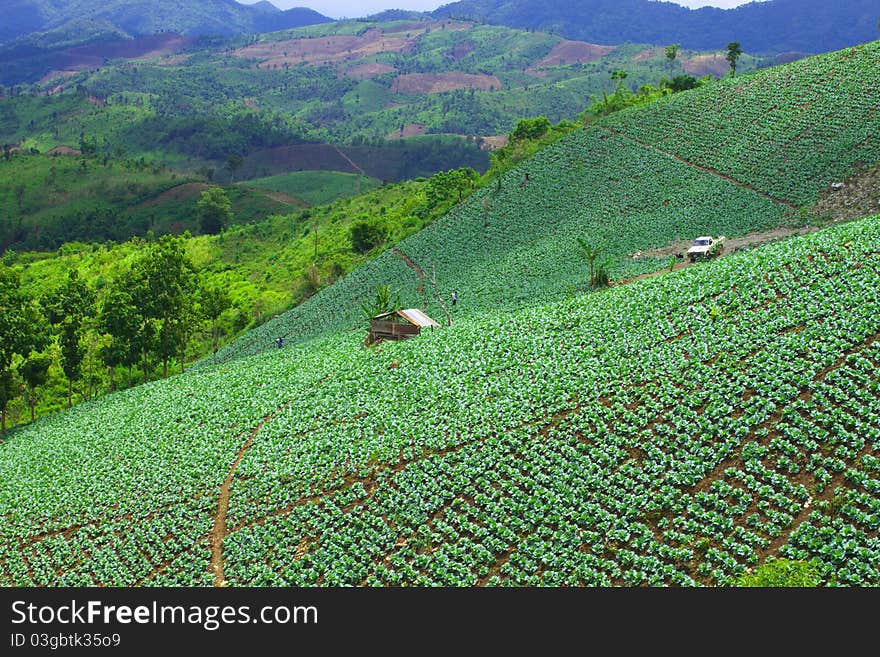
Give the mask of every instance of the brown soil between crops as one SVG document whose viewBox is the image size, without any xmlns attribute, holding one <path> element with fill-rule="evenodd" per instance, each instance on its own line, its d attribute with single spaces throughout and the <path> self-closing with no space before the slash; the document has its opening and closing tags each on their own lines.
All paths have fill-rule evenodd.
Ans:
<svg viewBox="0 0 880 657">
<path fill-rule="evenodd" d="M 880 164 L 872 167 L 860 167 L 850 176 L 838 182 L 843 183 L 843 188 L 835 189 L 830 186 L 826 189 L 812 209 L 813 216 L 834 222 L 855 219 L 880 213 Z"/>
</svg>

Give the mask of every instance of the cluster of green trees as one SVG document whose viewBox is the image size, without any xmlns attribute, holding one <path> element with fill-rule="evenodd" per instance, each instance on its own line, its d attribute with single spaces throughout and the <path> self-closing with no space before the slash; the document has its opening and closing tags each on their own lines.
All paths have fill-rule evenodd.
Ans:
<svg viewBox="0 0 880 657">
<path fill-rule="evenodd" d="M 5 434 L 7 407 L 13 399 L 22 395 L 30 407 L 32 421 L 40 386 L 46 385 L 52 364 L 59 365 L 67 382 L 67 405 L 72 406 L 75 384 L 83 383 L 83 398 L 95 387 L 94 370 L 84 377 L 84 364 L 94 369 L 96 362 L 107 368 L 111 391 L 120 385 L 116 373 L 120 367 L 128 370 L 127 385 L 136 381 L 132 370 L 139 364 L 145 382 L 154 368 L 161 364 L 161 376 L 166 377 L 173 363 L 179 363 L 182 371 L 186 361 L 187 349 L 196 331 L 208 329 L 215 354 L 219 337 L 218 319 L 232 304 L 226 289 L 201 283 L 197 269 L 184 251 L 186 236 L 165 235 L 154 241 L 139 240 L 139 255 L 131 265 L 113 280 L 99 289 L 89 285 L 73 268 L 61 285 L 37 300 L 22 293 L 18 272 L 0 263 L 0 428 Z"/>
</svg>

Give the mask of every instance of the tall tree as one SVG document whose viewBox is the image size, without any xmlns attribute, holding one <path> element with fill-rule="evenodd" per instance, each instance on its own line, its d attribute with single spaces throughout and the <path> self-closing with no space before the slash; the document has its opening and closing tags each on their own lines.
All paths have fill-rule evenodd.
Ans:
<svg viewBox="0 0 880 657">
<path fill-rule="evenodd" d="M 217 234 L 232 221 L 233 217 L 231 202 L 225 190 L 219 187 L 212 187 L 207 190 L 203 191 L 197 205 L 199 225 L 203 234 Z"/>
<path fill-rule="evenodd" d="M 227 290 L 219 286 L 215 285 L 208 287 L 202 288 L 201 295 L 201 308 L 203 316 L 211 323 L 211 330 L 213 361 L 216 365 L 216 356 L 220 334 L 218 321 L 223 312 L 232 307 L 232 300 Z"/>
<path fill-rule="evenodd" d="M 743 53 L 740 42 L 730 42 L 727 46 L 727 52 L 725 57 L 730 66 L 730 74 L 735 76 L 736 67 L 738 59 Z"/>
<path fill-rule="evenodd" d="M 19 369 L 21 375 L 25 382 L 27 389 L 27 399 L 31 413 L 31 421 L 35 421 L 35 407 L 37 399 L 36 393 L 36 389 L 46 383 L 48 379 L 48 372 L 52 362 L 51 357 L 45 354 L 36 353 L 32 353 L 22 364 Z"/>
<path fill-rule="evenodd" d="M 234 154 L 229 156 L 226 162 L 226 167 L 230 174 L 230 183 L 234 183 L 235 173 L 243 166 L 244 162 L 243 158 L 239 154 Z"/>
<path fill-rule="evenodd" d="M 16 355 L 26 358 L 33 350 L 38 350 L 44 347 L 46 343 L 45 333 L 42 329 L 44 322 L 34 303 L 26 298 L 20 290 L 20 278 L 16 272 L 4 264 L 0 263 L 0 433 L 6 434 L 6 414 L 8 403 L 14 395 L 13 361 Z"/>
<path fill-rule="evenodd" d="M 195 319 L 193 312 L 193 296 L 198 284 L 196 270 L 185 251 L 185 236 L 164 235 L 156 242 L 150 243 L 148 249 L 135 264 L 132 271 L 132 299 L 138 311 L 145 331 L 151 320 L 155 321 L 155 330 L 157 355 L 163 364 L 163 376 L 167 376 L 169 359 L 184 353 Z"/>
<path fill-rule="evenodd" d="M 673 65 L 677 57 L 680 45 L 678 44 L 672 44 L 665 47 L 664 51 L 667 60 L 668 60 L 670 67 Z"/>
<path fill-rule="evenodd" d="M 105 293 L 98 319 L 98 331 L 109 336 L 111 341 L 103 346 L 102 357 L 109 370 L 110 390 L 116 390 L 115 369 L 120 366 L 129 368 L 129 385 L 131 380 L 131 368 L 138 361 L 139 351 L 138 335 L 141 328 L 141 321 L 124 278 L 113 282 Z"/>
<path fill-rule="evenodd" d="M 68 381 L 68 407 L 72 407 L 72 392 L 73 382 L 79 379 L 81 372 L 81 366 L 87 350 L 82 343 L 87 321 L 94 316 L 95 294 L 80 278 L 76 270 L 72 269 L 68 274 L 68 279 L 63 285 L 46 299 L 45 306 L 50 324 L 57 327 L 62 357 L 62 368 Z"/>
</svg>

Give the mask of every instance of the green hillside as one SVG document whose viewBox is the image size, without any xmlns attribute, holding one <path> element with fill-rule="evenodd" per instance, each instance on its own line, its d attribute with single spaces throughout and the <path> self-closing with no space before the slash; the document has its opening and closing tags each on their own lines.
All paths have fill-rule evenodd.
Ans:
<svg viewBox="0 0 880 657">
<path fill-rule="evenodd" d="M 333 171 L 300 171 L 247 181 L 247 186 L 279 192 L 302 199 L 312 205 L 323 205 L 338 199 L 358 195 L 375 188 L 382 183 L 378 180 L 359 175 Z"/>
<path fill-rule="evenodd" d="M 878 87 L 880 41 L 712 85 L 603 118 L 560 138 L 477 190 L 441 218 L 430 221 L 428 180 L 408 183 L 394 209 L 390 248 L 305 301 L 226 346 L 216 367 L 205 359 L 182 374 L 117 392 L 13 429 L 0 447 L 0 586 L 730 586 L 778 557 L 803 563 L 820 586 L 880 586 L 880 247 L 880 214 L 667 272 L 665 258 L 632 258 L 631 254 L 702 234 L 735 236 L 814 220 L 809 207 L 832 182 L 848 177 L 859 162 L 880 162 L 880 126 L 865 99 Z M 308 251 L 315 224 L 339 247 L 350 216 L 381 217 L 384 187 L 312 213 L 281 216 L 188 243 L 194 260 L 213 264 L 215 276 L 239 276 L 235 266 L 216 255 L 232 242 L 240 271 L 277 276 L 294 262 L 290 248 Z M 383 283 L 400 288 L 404 305 L 419 306 L 445 325 L 407 341 L 364 347 L 365 327 L 360 306 Z M 602 246 L 618 286 L 589 292 L 578 237 Z M 797 109 L 835 117 L 835 130 L 796 130 Z M 713 111 L 724 135 L 706 154 L 688 142 L 712 137 Z M 462 294 L 455 309 L 443 302 L 454 288 Z M 691 119 L 670 129 L 671 112 Z M 621 278 L 656 273 L 624 284 Z"/>
<path fill-rule="evenodd" d="M 404 304 L 422 307 L 434 318 L 445 319 L 435 293 L 447 300 L 454 287 L 462 294 L 457 314 L 534 304 L 536 300 L 564 297 L 584 288 L 586 266 L 577 246 L 577 237 L 605 244 L 605 253 L 613 258 L 612 277 L 620 279 L 665 266 L 663 259 L 629 259 L 629 254 L 708 234 L 734 236 L 814 219 L 800 212 L 833 182 L 848 176 L 856 164 L 880 162 L 880 127 L 874 93 L 880 83 L 880 70 L 876 66 L 880 41 L 855 48 L 818 56 L 675 95 L 644 107 L 613 114 L 561 139 L 479 191 L 443 219 L 397 245 L 398 252 L 388 252 L 308 302 L 226 347 L 220 357 L 233 358 L 271 348 L 273 334 L 284 335 L 290 340 L 307 339 L 319 333 L 361 325 L 359 300 L 371 296 L 376 286 L 388 282 L 400 288 Z M 404 253 L 425 273 L 424 295 L 418 291 L 419 277 L 402 259 Z M 532 180 L 526 188 L 519 185 L 526 172 Z M 439 291 L 428 283 L 435 273 Z"/>
<path fill-rule="evenodd" d="M 152 231 L 156 234 L 189 232 L 199 234 L 197 203 L 202 192 L 211 186 L 203 176 L 182 175 L 163 167 L 135 161 L 73 155 L 48 155 L 17 153 L 0 160 L 0 249 L 29 250 L 54 250 L 69 242 L 125 241 L 134 236 L 142 236 Z M 285 214 L 308 205 L 300 199 L 276 195 L 272 198 L 261 192 L 242 187 L 228 189 L 235 224 L 261 221 L 269 214 Z"/>
<path fill-rule="evenodd" d="M 0 448 L 0 581 L 5 585 L 606 585 L 726 585 L 771 556 L 815 561 L 821 585 L 877 586 L 880 417 L 878 300 L 880 217 L 875 217 L 651 279 L 513 313 L 488 312 L 410 341 L 363 350 L 360 334 L 339 335 L 105 397 L 15 432 Z"/>
</svg>

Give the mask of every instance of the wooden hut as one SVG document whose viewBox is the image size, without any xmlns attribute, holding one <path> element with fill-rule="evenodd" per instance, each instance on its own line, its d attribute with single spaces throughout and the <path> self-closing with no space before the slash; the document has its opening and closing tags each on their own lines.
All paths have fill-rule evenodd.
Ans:
<svg viewBox="0 0 880 657">
<path fill-rule="evenodd" d="M 370 329 L 366 344 L 372 344 L 381 340 L 401 340 L 410 338 L 420 334 L 423 327 L 437 327 L 441 325 L 418 309 L 402 309 L 374 316 L 370 321 Z"/>
</svg>

